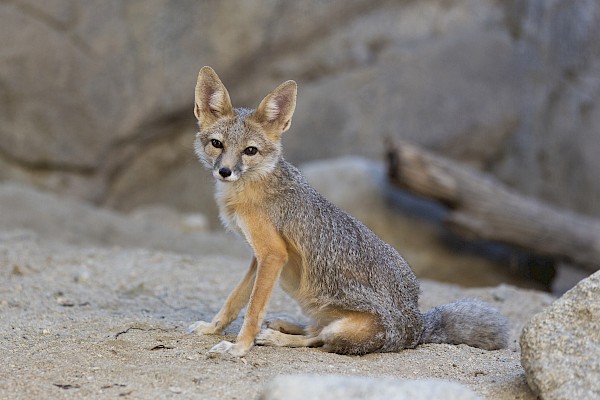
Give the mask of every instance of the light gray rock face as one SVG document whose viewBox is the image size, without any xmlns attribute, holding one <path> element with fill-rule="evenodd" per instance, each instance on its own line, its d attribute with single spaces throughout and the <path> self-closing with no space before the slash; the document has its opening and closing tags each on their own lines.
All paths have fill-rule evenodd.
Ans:
<svg viewBox="0 0 600 400">
<path fill-rule="evenodd" d="M 499 176 L 525 193 L 538 196 L 560 205 L 597 215 L 600 211 L 600 185 L 597 177 L 600 170 L 598 127 L 600 123 L 600 43 L 597 39 L 600 35 L 600 3 L 594 0 L 572 1 L 529 0 L 521 2 L 511 2 L 504 17 L 514 41 L 514 52 L 517 65 L 514 78 L 521 86 L 519 97 L 514 99 L 519 105 L 519 124 L 504 146 L 503 155 L 490 169 Z"/>
<path fill-rule="evenodd" d="M 259 398 L 261 400 L 336 400 L 340 399 L 355 400 L 374 400 L 378 399 L 401 400 L 474 400 L 480 399 L 471 390 L 457 383 L 435 379 L 413 380 L 400 380 L 376 378 L 343 376 L 301 375 L 284 375 L 276 378 L 268 384 Z"/>
<path fill-rule="evenodd" d="M 180 215 L 172 211 L 166 215 L 177 221 L 165 220 L 164 212 L 160 215 L 152 214 L 151 209 L 140 210 L 131 216 L 110 210 L 95 207 L 75 198 L 61 197 L 18 184 L 0 184 L 0 231 L 21 230 L 36 232 L 43 239 L 54 243 L 60 242 L 78 245 L 112 246 L 142 248 L 150 248 L 158 250 L 179 252 L 187 254 L 221 254 L 225 253 L 250 257 L 249 249 L 240 241 L 222 232 L 208 232 L 193 228 L 199 219 L 203 224 L 202 216 Z"/>
<path fill-rule="evenodd" d="M 600 3 L 593 0 L 529 0 L 514 2 L 472 0 L 392 2 L 379 0 L 287 1 L 170 2 L 164 0 L 149 2 L 109 0 L 94 4 L 69 0 L 37 1 L 25 0 L 0 3 L 0 179 L 25 181 L 126 210 L 145 203 L 165 202 L 182 209 L 203 211 L 212 206 L 210 179 L 195 162 L 191 145 L 195 128 L 192 115 L 193 89 L 200 66 L 213 65 L 225 82 L 236 105 L 255 106 L 265 94 L 283 80 L 294 79 L 299 83 L 298 105 L 291 130 L 284 138 L 285 155 L 294 163 L 351 154 L 380 158 L 386 135 L 407 139 L 492 172 L 521 191 L 585 212 L 600 215 L 600 164 L 597 128 L 600 124 L 600 41 Z"/>
<path fill-rule="evenodd" d="M 546 310 L 534 316 L 524 329 L 520 340 L 522 355 L 522 364 L 525 370 L 529 387 L 544 400 L 595 399 L 600 397 L 600 320 L 600 271 L 581 282 L 555 302 Z"/>
</svg>

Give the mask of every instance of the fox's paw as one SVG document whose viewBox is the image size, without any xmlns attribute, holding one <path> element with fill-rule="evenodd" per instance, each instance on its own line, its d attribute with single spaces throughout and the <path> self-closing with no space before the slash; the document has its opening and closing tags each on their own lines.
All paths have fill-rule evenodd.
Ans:
<svg viewBox="0 0 600 400">
<path fill-rule="evenodd" d="M 265 324 L 266 328 L 281 332 L 286 321 L 285 321 L 281 319 L 275 318 L 273 319 L 269 319 L 265 320 Z"/>
<path fill-rule="evenodd" d="M 208 322 L 202 321 L 198 321 L 188 327 L 187 331 L 188 335 L 194 333 L 200 335 L 215 334 L 219 334 L 218 330 L 215 328 L 213 324 Z"/>
<path fill-rule="evenodd" d="M 222 355 L 227 354 L 234 357 L 242 357 L 248 353 L 249 349 L 244 347 L 239 344 L 235 344 L 227 341 L 221 341 L 216 345 L 209 350 L 208 354 L 210 358 L 218 357 Z"/>
<path fill-rule="evenodd" d="M 286 335 L 278 331 L 269 328 L 261 330 L 255 339 L 255 343 L 258 345 L 267 346 L 276 346 L 280 347 L 285 346 L 287 341 L 286 339 Z"/>
</svg>

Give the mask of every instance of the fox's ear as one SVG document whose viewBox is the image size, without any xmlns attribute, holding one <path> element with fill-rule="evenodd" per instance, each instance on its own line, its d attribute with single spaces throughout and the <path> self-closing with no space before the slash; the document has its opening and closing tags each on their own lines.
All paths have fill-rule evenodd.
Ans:
<svg viewBox="0 0 600 400">
<path fill-rule="evenodd" d="M 264 98 L 254 113 L 254 119 L 262 125 L 269 132 L 277 135 L 282 133 L 289 129 L 293 113 L 296 105 L 297 83 L 291 80 L 282 84 Z"/>
<path fill-rule="evenodd" d="M 233 109 L 229 95 L 227 90 L 215 72 L 211 67 L 204 66 L 199 72 L 197 83 L 195 90 L 195 99 L 194 114 L 200 123 L 202 127 L 206 127 L 210 125 L 220 118 L 226 116 L 233 115 Z"/>
</svg>

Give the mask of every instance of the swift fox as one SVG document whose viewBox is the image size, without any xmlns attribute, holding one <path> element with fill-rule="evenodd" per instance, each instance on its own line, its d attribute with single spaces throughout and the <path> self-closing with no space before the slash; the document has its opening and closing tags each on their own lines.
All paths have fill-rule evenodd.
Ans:
<svg viewBox="0 0 600 400">
<path fill-rule="evenodd" d="M 324 198 L 309 185 L 299 171 L 282 157 L 281 136 L 289 129 L 296 102 L 297 84 L 293 81 L 286 81 L 264 98 L 256 110 L 233 108 L 227 89 L 212 68 L 204 67 L 200 70 L 196 87 L 194 112 L 200 127 L 194 146 L 199 160 L 211 171 L 216 181 L 216 200 L 224 226 L 244 237 L 254 253 L 249 270 L 211 322 L 197 321 L 188 330 L 200 334 L 219 334 L 235 319 L 242 308 L 248 305 L 242 328 L 235 343 L 222 341 L 210 350 L 211 354 L 228 353 L 234 356 L 245 356 L 254 344 L 292 347 L 321 346 L 328 351 L 344 354 L 396 351 L 423 343 L 462 343 L 489 350 L 503 348 L 507 343 L 507 321 L 497 310 L 478 300 L 462 300 L 421 313 L 418 308 L 419 285 L 411 269 L 397 251 L 377 237 L 371 230 Z M 283 320 L 272 320 L 260 331 L 272 290 L 279 279 L 286 292 L 298 302 L 311 322 L 305 326 Z"/>
</svg>

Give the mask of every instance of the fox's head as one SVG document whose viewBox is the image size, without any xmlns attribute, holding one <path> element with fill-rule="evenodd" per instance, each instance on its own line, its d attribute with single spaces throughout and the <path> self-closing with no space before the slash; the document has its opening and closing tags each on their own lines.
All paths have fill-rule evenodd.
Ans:
<svg viewBox="0 0 600 400">
<path fill-rule="evenodd" d="M 211 170 L 214 177 L 220 181 L 232 182 L 240 180 L 252 180 L 266 175 L 273 171 L 281 155 L 281 136 L 290 126 L 293 113 L 295 108 L 297 87 L 295 81 L 288 81 L 282 84 L 262 100 L 256 110 L 233 108 L 227 90 L 213 69 L 206 66 L 200 70 L 196 87 L 194 112 L 199 124 L 199 128 L 194 145 L 196 154 L 202 163 Z"/>
</svg>

